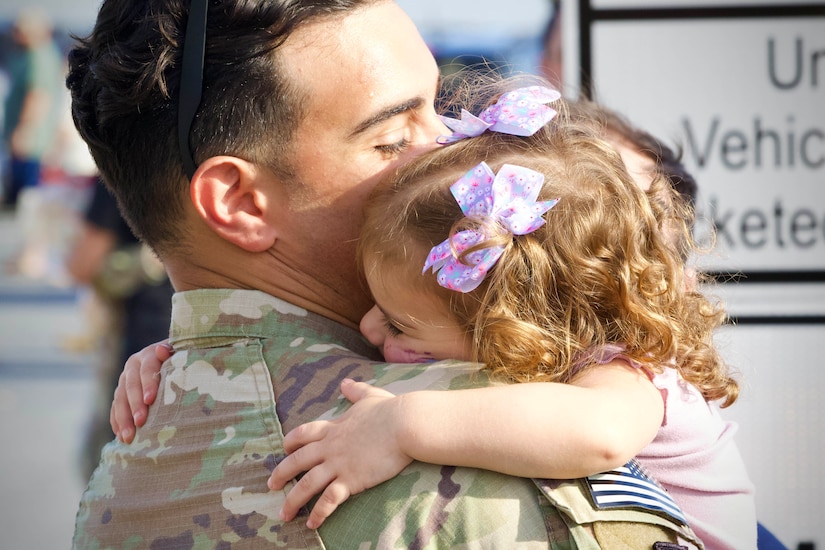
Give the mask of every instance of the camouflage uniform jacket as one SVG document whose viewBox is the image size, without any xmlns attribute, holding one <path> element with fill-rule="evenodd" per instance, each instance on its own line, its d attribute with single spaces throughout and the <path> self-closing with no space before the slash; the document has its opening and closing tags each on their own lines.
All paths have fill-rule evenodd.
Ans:
<svg viewBox="0 0 825 550">
<path fill-rule="evenodd" d="M 344 376 L 367 381 L 399 393 L 416 389 L 451 389 L 485 383 L 477 365 L 449 361 L 432 365 L 389 365 L 364 358 L 374 353 L 357 332 L 258 291 L 200 290 L 175 294 L 170 341 L 177 353 L 162 367 L 160 392 L 147 421 L 130 445 L 114 441 L 104 448 L 101 460 L 83 495 L 77 517 L 74 548 L 172 548 L 176 549 L 327 548 L 598 548 L 597 537 L 602 541 L 635 541 L 629 548 L 651 548 L 651 544 L 636 545 L 642 538 L 677 540 L 678 529 L 634 512 L 614 512 L 606 526 L 588 504 L 577 482 L 564 482 L 561 489 L 492 472 L 414 462 L 397 477 L 349 499 L 316 531 L 305 528 L 305 514 L 286 524 L 277 518 L 285 492 L 270 492 L 265 484 L 276 462 L 283 456 L 283 434 L 301 423 L 338 414 L 344 408 L 338 385 Z M 689 528 L 680 533 L 690 538 Z"/>
</svg>

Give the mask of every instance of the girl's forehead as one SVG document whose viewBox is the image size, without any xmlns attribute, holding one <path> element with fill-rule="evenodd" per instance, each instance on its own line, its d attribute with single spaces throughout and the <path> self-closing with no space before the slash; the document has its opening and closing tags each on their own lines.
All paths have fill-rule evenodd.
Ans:
<svg viewBox="0 0 825 550">
<path fill-rule="evenodd" d="M 420 282 L 414 280 L 407 266 L 400 265 L 396 262 L 375 260 L 365 264 L 365 278 L 374 299 L 386 303 L 379 305 L 391 307 L 392 302 L 401 301 L 416 294 L 421 294 Z"/>
<path fill-rule="evenodd" d="M 394 267 L 385 262 L 373 266 L 373 269 L 367 269 L 365 275 L 374 300 L 379 307 L 386 314 L 406 324 L 427 324 L 436 319 L 441 322 L 447 317 L 452 317 L 449 304 L 436 292 L 430 289 L 430 285 L 422 284 L 423 280 L 415 278 L 434 277 L 434 274 L 424 274 L 399 267 Z"/>
<path fill-rule="evenodd" d="M 409 249 L 404 245 L 398 244 L 405 247 L 405 254 L 400 254 L 392 250 L 377 250 L 364 252 L 362 264 L 365 278 L 372 292 L 374 288 L 381 291 L 392 290 L 405 290 L 410 293 L 416 289 L 420 291 L 426 275 L 422 274 L 425 259 L 410 258 Z"/>
</svg>

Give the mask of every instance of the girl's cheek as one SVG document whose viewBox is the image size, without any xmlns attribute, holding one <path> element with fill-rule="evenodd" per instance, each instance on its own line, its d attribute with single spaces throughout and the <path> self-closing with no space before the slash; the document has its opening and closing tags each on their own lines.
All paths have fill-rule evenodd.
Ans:
<svg viewBox="0 0 825 550">
<path fill-rule="evenodd" d="M 393 363 L 428 363 L 435 360 L 430 353 L 421 353 L 403 346 L 393 341 L 386 341 L 384 345 L 383 353 L 386 362 Z"/>
</svg>

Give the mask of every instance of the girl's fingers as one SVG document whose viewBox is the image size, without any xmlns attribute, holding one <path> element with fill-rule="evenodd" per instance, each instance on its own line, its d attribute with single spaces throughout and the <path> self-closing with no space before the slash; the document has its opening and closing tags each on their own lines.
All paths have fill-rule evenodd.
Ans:
<svg viewBox="0 0 825 550">
<path fill-rule="evenodd" d="M 311 443 L 322 439 L 326 432 L 328 425 L 328 421 L 314 421 L 299 426 L 291 430 L 283 439 L 284 449 L 287 454 L 293 453 L 299 449 Z"/>
<path fill-rule="evenodd" d="M 376 387 L 364 382 L 357 382 L 351 379 L 344 379 L 341 383 L 341 389 L 342 393 L 350 402 L 354 403 L 366 397 L 370 396 L 391 397 L 395 395 L 381 388 Z"/>
<path fill-rule="evenodd" d="M 335 478 L 321 464 L 319 466 L 312 468 L 304 474 L 288 492 L 283 505 L 280 516 L 283 521 L 291 521 L 297 514 L 301 507 L 305 505 L 314 495 L 322 491 Z"/>
<path fill-rule="evenodd" d="M 112 405 L 110 409 L 110 423 L 114 434 L 122 441 L 126 443 L 131 443 L 135 433 L 134 418 L 126 396 L 124 379 L 125 375 L 121 372 L 120 381 L 114 393 L 114 397 Z"/>
<path fill-rule="evenodd" d="M 151 347 L 151 352 L 148 347 L 139 353 L 140 357 L 139 375 L 140 381 L 140 391 L 136 390 L 131 397 L 136 399 L 139 395 L 142 403 L 147 406 L 151 405 L 156 399 L 160 383 L 160 372 L 163 362 L 171 356 L 171 350 L 168 346 L 167 340 Z"/>
<path fill-rule="evenodd" d="M 351 495 L 349 488 L 342 482 L 335 480 L 326 487 L 318 500 L 312 509 L 306 524 L 308 528 L 315 529 L 319 528 L 326 518 L 330 516 L 338 507 L 342 503 L 348 499 Z"/>
<path fill-rule="evenodd" d="M 307 446 L 302 446 L 292 453 L 286 456 L 273 470 L 268 482 L 268 487 L 272 490 L 281 490 L 288 482 L 304 472 L 308 472 L 320 464 L 323 459 L 316 451 L 311 444 Z M 323 487 L 318 489 L 319 492 Z"/>
</svg>

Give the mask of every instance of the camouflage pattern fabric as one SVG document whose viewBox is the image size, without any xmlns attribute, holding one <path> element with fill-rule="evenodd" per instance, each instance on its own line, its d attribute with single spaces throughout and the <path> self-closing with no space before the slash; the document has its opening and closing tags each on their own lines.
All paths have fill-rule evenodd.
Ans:
<svg viewBox="0 0 825 550">
<path fill-rule="evenodd" d="M 270 492 L 265 483 L 276 462 L 283 457 L 283 434 L 301 423 L 338 414 L 346 407 L 338 386 L 344 376 L 370 382 L 397 393 L 420 389 L 465 388 L 489 383 L 477 365 L 450 361 L 427 365 L 390 365 L 365 358 L 376 352 L 354 331 L 258 291 L 200 290 L 175 294 L 170 341 L 177 353 L 162 367 L 160 392 L 147 421 L 129 446 L 114 440 L 104 448 L 99 465 L 83 495 L 78 512 L 73 547 L 85 549 L 179 549 L 328 548 L 332 549 L 439 548 L 628 548 L 612 542 L 629 540 L 676 541 L 692 532 L 661 525 L 661 518 L 645 519 L 645 513 L 615 511 L 604 525 L 599 512 L 590 510 L 582 526 L 576 518 L 585 502 L 578 483 L 560 490 L 547 484 L 480 470 L 414 462 L 397 477 L 348 500 L 316 532 L 305 527 L 306 513 L 286 524 L 277 517 L 286 492 Z"/>
</svg>

